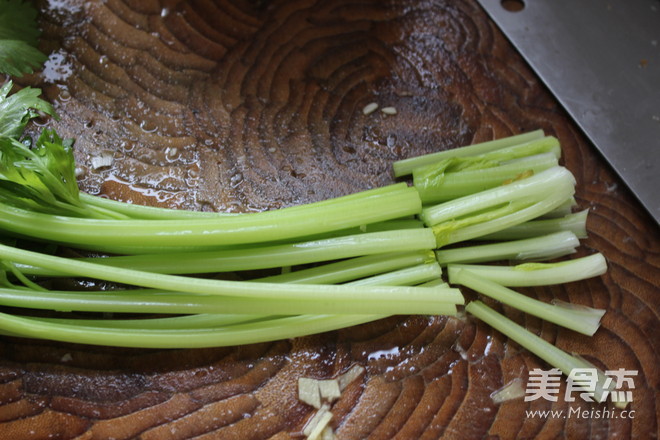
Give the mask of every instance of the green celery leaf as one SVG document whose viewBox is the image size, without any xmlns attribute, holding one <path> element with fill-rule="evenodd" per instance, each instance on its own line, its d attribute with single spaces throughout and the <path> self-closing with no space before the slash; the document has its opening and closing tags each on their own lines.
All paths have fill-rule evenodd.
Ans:
<svg viewBox="0 0 660 440">
<path fill-rule="evenodd" d="M 37 11 L 30 2 L 25 2 L 21 0 L 0 0 L 0 73 L 19 76 L 25 73 L 31 73 L 45 62 L 47 57 L 37 49 L 40 31 L 37 25 Z"/>
<path fill-rule="evenodd" d="M 56 203 L 56 198 L 47 185 L 43 182 L 31 161 L 34 156 L 30 149 L 16 139 L 0 138 L 0 199 L 15 206 L 25 209 L 38 208 L 41 204 L 52 205 Z"/>
<path fill-rule="evenodd" d="M 79 189 L 77 185 L 75 159 L 73 154 L 72 143 L 70 140 L 64 140 L 52 129 L 44 129 L 41 135 L 36 142 L 32 150 L 40 162 L 43 169 L 47 170 L 53 181 L 52 188 L 57 182 L 57 187 L 61 189 L 57 191 L 58 197 L 71 203 L 78 203 L 79 199 Z"/>
<path fill-rule="evenodd" d="M 86 209 L 79 199 L 79 191 L 75 174 L 75 162 L 71 141 L 61 139 L 53 129 L 44 129 L 38 139 L 34 142 L 29 139 L 22 139 L 23 132 L 28 122 L 42 113 L 56 117 L 53 107 L 45 101 L 39 98 L 40 90 L 27 87 L 9 95 L 13 83 L 9 82 L 0 89 L 0 201 L 24 209 L 54 214 L 79 215 Z"/>
<path fill-rule="evenodd" d="M 37 46 L 40 32 L 36 24 L 37 12 L 31 2 L 19 0 L 0 0 L 0 39 L 8 39 L 21 40 L 33 46 Z"/>
<path fill-rule="evenodd" d="M 42 90 L 29 87 L 24 88 L 13 94 L 8 96 L 13 84 L 9 80 L 0 90 L 0 137 L 5 137 L 17 139 L 21 137 L 26 126 L 30 120 L 39 116 L 39 111 L 51 116 L 57 117 L 54 109 L 51 104 L 39 98 Z"/>
<path fill-rule="evenodd" d="M 15 139 L 5 138 L 0 138 L 0 200 L 6 203 L 19 208 L 48 213 L 70 215 L 80 211 L 82 204 L 79 200 L 79 192 L 75 177 L 75 165 L 72 150 L 51 130 L 46 129 L 32 149 Z"/>
<path fill-rule="evenodd" d="M 0 40 L 0 73 L 19 77 L 25 74 L 33 73 L 35 70 L 39 70 L 43 63 L 47 60 L 47 56 L 36 48 L 23 41 L 17 40 Z"/>
</svg>

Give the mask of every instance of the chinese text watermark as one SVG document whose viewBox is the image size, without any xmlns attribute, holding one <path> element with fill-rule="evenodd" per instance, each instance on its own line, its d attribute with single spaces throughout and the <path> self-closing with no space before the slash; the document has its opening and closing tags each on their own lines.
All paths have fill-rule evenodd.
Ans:
<svg viewBox="0 0 660 440">
<path fill-rule="evenodd" d="M 622 369 L 601 371 L 595 368 L 576 368 L 571 371 L 566 380 L 566 386 L 562 397 L 561 387 L 562 372 L 556 368 L 548 370 L 534 369 L 529 372 L 529 379 L 525 393 L 524 401 L 534 401 L 540 399 L 557 402 L 561 396 L 565 402 L 573 402 L 577 400 L 576 395 L 585 402 L 603 402 L 609 399 L 613 403 L 628 403 L 633 401 L 632 391 L 635 387 L 633 378 L 638 375 L 638 371 Z M 543 410 L 527 411 L 527 417 L 564 418 L 601 418 L 605 419 L 622 418 L 635 418 L 635 410 L 628 410 L 616 411 L 612 409 L 597 407 L 590 407 L 586 410 L 578 406 L 565 410 Z"/>
<path fill-rule="evenodd" d="M 564 401 L 575 402 L 574 392 L 578 393 L 580 398 L 587 402 L 603 402 L 609 397 L 612 402 L 632 402 L 633 377 L 638 375 L 638 371 L 621 369 L 615 370 L 606 370 L 603 374 L 597 368 L 574 368 L 568 376 L 564 396 Z M 562 373 L 557 367 L 550 370 L 533 369 L 529 372 L 529 380 L 524 401 L 532 401 L 542 398 L 551 401 L 558 401 L 560 392 L 561 378 Z"/>
</svg>

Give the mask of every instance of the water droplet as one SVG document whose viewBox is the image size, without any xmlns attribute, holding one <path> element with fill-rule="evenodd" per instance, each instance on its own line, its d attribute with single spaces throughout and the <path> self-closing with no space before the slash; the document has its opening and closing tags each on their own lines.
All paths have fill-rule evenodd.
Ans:
<svg viewBox="0 0 660 440">
<path fill-rule="evenodd" d="M 60 86 L 59 89 L 58 99 L 62 102 L 69 102 L 72 97 L 72 96 L 69 90 L 66 86 Z"/>
<path fill-rule="evenodd" d="M 132 152 L 135 148 L 135 143 L 130 141 L 122 141 L 120 144 L 122 151 L 127 152 L 125 153 Z"/>
<path fill-rule="evenodd" d="M 140 127 L 144 132 L 149 133 L 154 133 L 157 129 L 158 128 L 157 126 L 152 124 L 147 121 L 143 121 L 140 123 Z"/>
<path fill-rule="evenodd" d="M 174 147 L 167 147 L 165 150 L 165 157 L 168 162 L 175 162 L 178 158 L 179 160 L 180 154 L 178 148 Z"/>
<path fill-rule="evenodd" d="M 47 116 L 40 116 L 33 119 L 32 122 L 35 126 L 41 127 L 45 127 L 49 124 L 50 120 Z"/>
<path fill-rule="evenodd" d="M 230 186 L 233 188 L 237 187 L 239 185 L 243 182 L 243 176 L 241 172 L 234 174 L 230 179 Z"/>
<path fill-rule="evenodd" d="M 389 148 L 393 148 L 396 144 L 396 136 L 393 134 L 389 134 L 386 141 L 388 149 Z"/>
<path fill-rule="evenodd" d="M 195 167 L 194 167 L 187 170 L 188 177 L 192 179 L 198 179 L 200 176 L 199 168 Z"/>
</svg>

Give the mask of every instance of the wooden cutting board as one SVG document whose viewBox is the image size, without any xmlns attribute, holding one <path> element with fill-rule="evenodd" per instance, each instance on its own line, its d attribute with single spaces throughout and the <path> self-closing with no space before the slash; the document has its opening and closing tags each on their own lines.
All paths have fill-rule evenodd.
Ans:
<svg viewBox="0 0 660 440">
<path fill-rule="evenodd" d="M 497 309 L 564 350 L 578 353 L 602 368 L 636 370 L 632 419 L 527 417 L 526 410 L 567 409 L 580 403 L 514 400 L 496 405 L 489 395 L 517 377 L 526 383 L 530 369 L 549 367 L 495 331 L 469 318 L 395 317 L 367 325 L 304 338 L 241 347 L 195 350 L 137 350 L 86 346 L 1 337 L 0 342 L 0 439 L 296 439 L 313 410 L 296 399 L 297 377 L 329 378 L 359 363 L 367 373 L 350 386 L 333 408 L 334 424 L 339 439 L 386 439 L 657 438 L 660 382 L 658 280 L 660 234 L 656 226 L 473 0 L 380 2 L 322 1 L 72 1 L 40 2 L 44 52 L 52 54 L 44 73 L 22 79 L 21 84 L 42 87 L 62 117 L 54 126 L 64 135 L 76 138 L 76 156 L 82 171 L 80 186 L 88 192 L 138 203 L 193 209 L 243 211 L 270 209 L 346 194 L 392 182 L 390 167 L 393 160 L 541 128 L 559 138 L 564 150 L 563 162 L 577 177 L 579 206 L 590 209 L 589 234 L 578 255 L 601 251 L 610 262 L 607 275 L 580 283 L 525 290 L 529 295 L 547 301 L 555 299 L 607 309 L 601 330 L 590 339 L 503 307 Z M 361 111 L 371 102 L 396 108 L 396 115 Z M 112 166 L 95 170 L 94 157 L 112 156 Z"/>
</svg>

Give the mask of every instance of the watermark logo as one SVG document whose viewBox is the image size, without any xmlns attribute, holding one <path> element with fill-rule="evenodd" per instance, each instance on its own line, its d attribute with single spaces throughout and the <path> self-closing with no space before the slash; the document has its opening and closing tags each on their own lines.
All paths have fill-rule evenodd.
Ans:
<svg viewBox="0 0 660 440">
<path fill-rule="evenodd" d="M 556 419 L 635 419 L 635 410 L 626 410 L 616 411 L 612 409 L 587 407 L 586 409 L 579 406 L 577 407 L 572 407 L 567 410 L 526 410 L 526 418 L 540 418 L 545 419 L 549 418 Z"/>
<path fill-rule="evenodd" d="M 638 371 L 622 369 L 601 371 L 595 368 L 574 368 L 567 377 L 563 400 L 567 402 L 576 402 L 575 393 L 585 402 L 605 402 L 608 398 L 617 406 L 622 408 L 633 400 L 632 391 L 635 387 L 633 378 L 638 375 Z M 559 369 L 554 368 L 550 370 L 534 369 L 530 371 L 524 400 L 528 402 L 540 399 L 557 402 L 561 396 L 561 384 L 562 374 Z M 554 410 L 528 411 L 528 417 L 559 418 L 634 418 L 635 410 L 615 411 L 603 408 L 590 408 L 572 407 L 568 411 Z"/>
<path fill-rule="evenodd" d="M 568 402 L 575 402 L 574 392 L 579 392 L 579 397 L 588 402 L 604 402 L 609 396 L 612 402 L 632 402 L 633 377 L 638 375 L 638 371 L 621 369 L 615 370 L 607 370 L 603 373 L 595 368 L 574 368 L 568 376 L 566 388 L 564 394 L 564 400 Z M 534 369 L 529 372 L 529 380 L 525 394 L 524 401 L 532 401 L 540 398 L 551 401 L 558 401 L 560 390 L 562 373 L 557 367 L 550 370 Z"/>
</svg>

